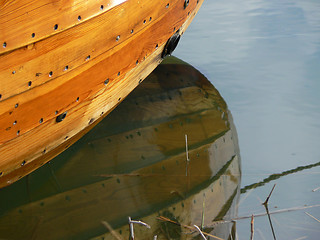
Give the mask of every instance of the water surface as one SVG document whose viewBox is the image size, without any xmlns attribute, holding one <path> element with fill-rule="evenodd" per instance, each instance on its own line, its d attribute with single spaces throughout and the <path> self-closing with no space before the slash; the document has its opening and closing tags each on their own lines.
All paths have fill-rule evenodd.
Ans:
<svg viewBox="0 0 320 240">
<path fill-rule="evenodd" d="M 262 181 L 271 174 L 280 173 L 302 166 L 312 165 L 320 162 L 320 105 L 320 2 L 311 0 L 271 1 L 205 1 L 201 10 L 184 36 L 175 54 L 200 69 L 214 84 L 225 99 L 233 114 L 238 133 L 242 160 L 242 187 Z M 239 216 L 247 216 L 265 211 L 261 205 L 275 183 L 277 184 L 269 203 L 273 210 L 316 205 L 320 205 L 320 190 L 312 191 L 320 186 L 320 168 L 315 166 L 310 169 L 290 174 L 243 194 L 239 210 Z M 308 213 L 320 220 L 319 206 L 308 209 L 287 213 L 272 215 L 276 236 L 280 239 L 318 239 L 320 229 L 318 222 L 304 212 Z M 267 217 L 256 218 L 256 238 L 261 239 L 273 239 Z M 239 239 L 248 239 L 250 235 L 250 219 L 245 222 L 241 221 L 237 226 Z"/>
</svg>

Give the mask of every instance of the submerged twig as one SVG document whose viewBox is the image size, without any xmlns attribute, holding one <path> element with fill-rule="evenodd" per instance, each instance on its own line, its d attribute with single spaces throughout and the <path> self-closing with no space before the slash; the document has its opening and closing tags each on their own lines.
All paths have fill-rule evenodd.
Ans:
<svg viewBox="0 0 320 240">
<path fill-rule="evenodd" d="M 269 212 L 270 215 L 282 213 L 296 211 L 317 207 L 320 207 L 320 204 L 316 204 L 318 205 L 305 206 L 297 207 L 282 209 L 271 212 Z M 252 215 L 248 216 L 243 216 L 235 218 L 233 218 L 229 220 L 224 220 L 214 221 L 213 223 L 214 225 L 212 226 L 219 224 L 228 223 L 240 220 L 247 219 L 248 219 L 252 217 Z M 255 218 L 265 216 L 268 214 L 266 212 L 262 212 L 264 213 L 255 214 Z M 211 226 L 206 226 L 209 227 Z"/>
<path fill-rule="evenodd" d="M 146 223 L 139 220 L 138 221 L 134 220 L 131 220 L 131 223 L 135 224 L 139 224 L 144 226 L 148 228 L 149 229 L 152 227 Z"/>
<path fill-rule="evenodd" d="M 118 240 L 122 240 L 121 236 L 115 231 L 114 230 L 110 225 L 108 222 L 104 221 L 100 222 L 105 226 L 114 237 Z"/>
<path fill-rule="evenodd" d="M 185 134 L 185 138 L 186 150 L 186 159 L 188 163 L 190 161 L 188 151 L 188 141 L 187 134 Z"/>
<path fill-rule="evenodd" d="M 272 223 L 271 218 L 268 207 L 267 203 L 265 204 L 264 205 L 264 206 L 266 210 L 267 215 L 269 220 L 269 222 L 272 232 L 274 239 L 275 240 L 276 240 L 276 238 L 274 230 Z M 270 193 L 269 197 L 271 195 Z"/>
<path fill-rule="evenodd" d="M 263 204 L 264 205 L 266 206 L 267 205 L 273 191 L 276 185 L 275 183 L 271 191 Z"/>
<path fill-rule="evenodd" d="M 190 159 L 189 160 L 188 145 L 188 141 L 187 134 L 185 134 L 185 139 L 186 153 L 186 176 L 188 176 L 188 172 L 189 168 L 188 169 L 189 165 Z"/>
<path fill-rule="evenodd" d="M 240 192 L 241 192 L 241 194 L 245 193 L 247 190 L 252 189 L 259 187 L 266 185 L 265 184 L 280 178 L 280 177 L 284 176 L 298 172 L 315 167 L 320 166 L 320 160 L 319 162 L 312 164 L 304 166 L 300 166 L 294 169 L 288 170 L 281 173 L 278 173 L 272 174 L 266 178 L 259 182 L 248 185 L 242 188 Z"/>
<path fill-rule="evenodd" d="M 205 194 L 202 196 L 204 197 L 203 200 L 202 209 L 202 213 L 201 226 L 200 227 L 202 231 L 204 227 L 204 221 L 205 207 Z"/>
<path fill-rule="evenodd" d="M 197 225 L 193 225 L 197 230 L 200 234 L 201 236 L 204 240 L 208 240 L 207 239 L 204 235 L 203 233 Z"/>
<path fill-rule="evenodd" d="M 137 224 L 142 225 L 150 229 L 152 227 L 146 223 L 139 220 L 132 220 L 130 216 L 128 217 L 129 229 L 130 233 L 129 240 L 134 240 L 134 228 L 133 224 Z"/>
<path fill-rule="evenodd" d="M 129 229 L 130 235 L 129 236 L 129 240 L 134 240 L 134 229 L 132 221 L 130 216 L 128 217 Z"/>
<path fill-rule="evenodd" d="M 253 240 L 254 236 L 254 215 L 252 215 L 251 218 L 251 233 L 250 240 Z"/>
<path fill-rule="evenodd" d="M 314 192 L 320 189 L 320 187 L 316 188 L 311 191 Z"/>
<path fill-rule="evenodd" d="M 315 217 L 309 213 L 307 212 L 304 213 L 306 214 L 312 218 L 320 223 L 320 220 Z"/>
<path fill-rule="evenodd" d="M 176 225 L 181 226 L 190 230 L 190 231 L 194 231 L 197 229 L 193 226 L 191 226 L 179 223 L 180 222 L 176 222 L 170 219 L 163 216 L 160 216 L 156 218 L 159 220 L 169 222 Z M 214 239 L 223 240 L 222 238 L 218 237 L 208 233 L 204 232 L 202 232 L 204 235 L 214 238 Z"/>
</svg>

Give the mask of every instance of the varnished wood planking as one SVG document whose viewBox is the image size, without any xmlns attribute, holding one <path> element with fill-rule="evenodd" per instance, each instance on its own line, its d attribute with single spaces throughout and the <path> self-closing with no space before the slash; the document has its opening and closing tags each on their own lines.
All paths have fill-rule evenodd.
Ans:
<svg viewBox="0 0 320 240">
<path fill-rule="evenodd" d="M 134 37 L 137 33 L 160 19 L 176 4 L 181 4 L 179 0 L 170 1 L 171 7 L 166 8 L 166 3 L 155 1 L 151 1 L 148 5 L 146 0 L 142 1 L 138 4 L 136 0 L 131 0 L 102 14 L 95 18 L 44 40 L 16 50 L 7 54 L 0 55 L 0 87 L 1 101 L 51 80 L 87 63 L 96 57 L 108 51 L 112 51 L 112 48 L 129 38 Z M 121 38 L 117 42 L 117 35 Z M 64 69 L 68 65 L 68 71 Z"/>
<path fill-rule="evenodd" d="M 64 121 L 59 124 L 55 124 L 55 118 L 45 121 L 33 129 L 1 146 L 0 151 L 3 157 L 0 163 L 1 187 L 9 184 L 27 174 L 44 163 L 63 150 L 63 148 L 55 149 L 60 145 L 64 147 L 66 146 L 65 142 L 74 137 L 79 132 L 83 130 L 91 123 L 98 119 L 102 113 L 107 113 L 113 109 L 121 99 L 122 99 L 139 83 L 140 79 L 144 79 L 160 61 L 160 57 L 163 45 L 155 49 L 153 45 L 157 42 L 153 35 L 151 45 L 153 53 L 148 53 L 147 49 L 141 50 L 146 59 L 140 63 L 128 73 L 122 81 L 111 81 L 107 92 L 104 87 L 90 99 L 76 105 L 68 111 L 68 116 Z M 196 9 L 189 14 L 183 13 L 180 17 L 175 14 L 173 10 L 167 20 L 171 22 L 171 27 L 165 31 L 161 37 L 164 39 L 172 34 L 172 26 L 175 26 L 175 22 L 179 27 L 188 16 L 190 16 L 182 27 L 182 32 L 184 31 L 199 8 L 202 2 L 196 5 Z M 15 151 L 17 147 L 21 148 L 19 152 Z M 159 28 L 159 31 L 163 31 L 163 28 Z M 189 10 L 194 9 L 190 7 Z"/>
<path fill-rule="evenodd" d="M 98 94 L 91 102 L 87 101 L 72 108 L 68 113 L 67 117 L 61 123 L 57 124 L 54 119 L 41 125 L 19 137 L 1 146 L 0 150 L 2 158 L 0 164 L 1 173 L 0 182 L 0 187 L 10 184 L 31 172 L 61 152 L 72 143 L 78 139 L 78 135 L 73 139 L 71 139 L 81 131 L 85 131 L 91 129 L 88 128 L 91 119 L 98 120 L 102 115 L 107 114 L 120 102 L 119 99 L 122 99 L 132 91 L 134 87 L 138 85 L 138 80 L 134 81 L 131 79 L 143 79 L 159 64 L 160 58 L 161 48 L 148 58 L 131 72 L 128 74 L 132 81 L 120 81 L 115 83 L 114 87 L 107 91 L 107 94 Z M 116 88 L 122 89 L 121 94 Z M 22 166 L 21 165 L 25 160 L 26 164 Z M 18 146 L 20 151 L 15 151 Z M 70 142 L 64 143 L 70 139 Z"/>
<path fill-rule="evenodd" d="M 99 90 L 108 89 L 112 86 L 111 83 L 114 79 L 122 79 L 125 73 L 136 65 L 135 59 L 145 58 L 148 54 L 156 49 L 156 45 L 163 44 L 172 33 L 170 27 L 172 23 L 179 26 L 183 23 L 186 14 L 182 10 L 178 11 L 179 5 L 176 10 L 173 5 L 171 9 L 161 20 L 154 24 L 151 24 L 146 28 L 135 35 L 126 42 L 122 42 L 111 50 L 84 65 L 87 69 L 80 68 L 63 75 L 59 78 L 53 80 L 36 88 L 31 89 L 23 94 L 18 95 L 0 103 L 0 124 L 1 128 L 0 143 L 3 143 L 26 132 L 39 125 L 57 116 L 56 111 L 60 114 L 96 94 Z M 109 79 L 108 85 L 104 87 L 104 80 Z M 174 17 L 176 22 L 173 21 Z"/>
<path fill-rule="evenodd" d="M 110 0 L 104 1 L 100 0 L 96 1 L 80 0 L 75 1 L 71 0 L 25 0 L 21 1 L 17 0 L 3 0 L 0 4 L 0 53 L 7 52 L 19 48 L 48 37 L 70 28 L 83 22 L 89 20 L 98 15 L 109 10 L 114 7 L 124 2 L 126 0 Z"/>
</svg>

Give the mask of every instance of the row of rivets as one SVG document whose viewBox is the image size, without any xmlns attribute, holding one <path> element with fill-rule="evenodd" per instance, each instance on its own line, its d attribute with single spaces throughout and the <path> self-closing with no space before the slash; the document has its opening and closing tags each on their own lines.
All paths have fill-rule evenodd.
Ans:
<svg viewBox="0 0 320 240">
<path fill-rule="evenodd" d="M 57 24 L 55 24 L 53 28 L 55 32 L 57 30 L 58 30 L 59 25 Z M 7 46 L 7 42 L 3 42 L 3 48 L 6 48 Z M 103 10 L 104 9 L 104 5 L 100 5 L 100 10 Z M 78 21 L 82 21 L 80 20 L 82 19 L 80 15 L 77 17 Z M 33 38 L 35 38 L 36 34 L 34 33 L 32 33 L 31 36 Z"/>
</svg>

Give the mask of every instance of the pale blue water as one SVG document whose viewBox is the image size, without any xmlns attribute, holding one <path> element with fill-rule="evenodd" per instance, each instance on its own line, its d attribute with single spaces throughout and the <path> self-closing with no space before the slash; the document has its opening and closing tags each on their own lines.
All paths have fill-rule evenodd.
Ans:
<svg viewBox="0 0 320 240">
<path fill-rule="evenodd" d="M 238 133 L 242 164 L 242 187 L 258 182 L 272 174 L 319 162 L 320 158 L 320 18 L 320 0 L 278 0 L 218 1 L 207 0 L 191 25 L 182 38 L 174 54 L 202 71 L 221 93 L 231 110 Z M 320 187 L 320 167 L 314 168 L 281 178 L 249 193 L 243 194 L 238 216 L 250 215 L 264 210 L 259 204 L 265 200 L 274 183 L 278 183 L 269 203 L 282 208 L 320 204 L 320 190 L 314 192 L 310 190 Z M 320 231 L 319 223 L 303 212 L 307 211 L 320 220 L 319 206 L 313 208 L 285 214 L 274 215 L 276 225 L 276 235 L 281 239 L 297 239 L 302 236 L 306 239 L 318 239 Z M 266 230 L 258 219 L 255 227 L 263 229 L 256 234 L 257 239 L 272 239 L 270 228 L 267 221 Z M 247 239 L 250 232 L 250 220 L 244 223 L 240 222 L 237 226 L 239 239 Z M 299 225 L 306 222 L 307 226 Z"/>
</svg>

